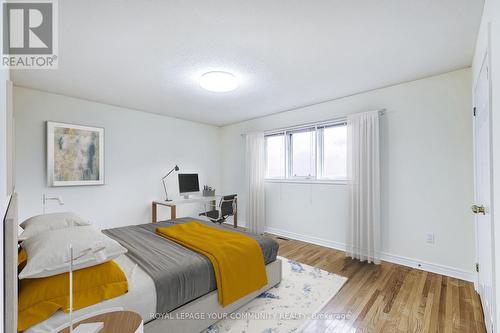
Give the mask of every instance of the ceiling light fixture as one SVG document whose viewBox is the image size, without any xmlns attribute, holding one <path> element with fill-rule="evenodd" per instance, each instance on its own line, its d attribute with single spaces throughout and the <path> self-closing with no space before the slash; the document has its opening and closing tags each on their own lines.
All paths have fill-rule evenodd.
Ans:
<svg viewBox="0 0 500 333">
<path fill-rule="evenodd" d="M 234 90 L 238 87 L 238 81 L 236 77 L 232 74 L 227 72 L 219 71 L 214 71 L 205 73 L 201 76 L 199 81 L 201 87 L 209 91 L 216 92 L 226 92 Z"/>
</svg>

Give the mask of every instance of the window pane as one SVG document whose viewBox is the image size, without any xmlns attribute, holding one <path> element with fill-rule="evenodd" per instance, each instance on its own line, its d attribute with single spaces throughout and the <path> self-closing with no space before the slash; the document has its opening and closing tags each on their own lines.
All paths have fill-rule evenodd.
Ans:
<svg viewBox="0 0 500 333">
<path fill-rule="evenodd" d="M 281 135 L 266 136 L 266 160 L 267 164 L 266 169 L 266 178 L 285 178 L 285 135 L 281 134 Z"/>
<path fill-rule="evenodd" d="M 346 157 L 347 149 L 347 127 L 343 125 L 341 126 L 337 126 L 327 127 L 323 129 L 323 164 L 322 168 L 323 172 L 322 177 L 332 179 L 347 179 L 347 155 Z"/>
<path fill-rule="evenodd" d="M 305 131 L 290 133 L 291 155 L 291 176 L 296 177 L 315 177 L 315 146 L 316 142 L 314 129 L 313 130 Z"/>
</svg>

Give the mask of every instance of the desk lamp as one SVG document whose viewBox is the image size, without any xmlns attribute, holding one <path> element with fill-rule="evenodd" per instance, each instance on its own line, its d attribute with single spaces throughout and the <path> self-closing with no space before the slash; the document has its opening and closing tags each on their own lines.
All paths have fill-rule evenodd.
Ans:
<svg viewBox="0 0 500 333">
<path fill-rule="evenodd" d="M 165 191 L 166 198 L 165 201 L 173 201 L 169 199 L 168 200 L 168 195 L 166 186 L 165 181 L 165 180 L 171 173 L 175 171 L 179 171 L 179 168 L 176 164 L 175 167 L 165 175 L 162 179 L 163 186 Z"/>
</svg>

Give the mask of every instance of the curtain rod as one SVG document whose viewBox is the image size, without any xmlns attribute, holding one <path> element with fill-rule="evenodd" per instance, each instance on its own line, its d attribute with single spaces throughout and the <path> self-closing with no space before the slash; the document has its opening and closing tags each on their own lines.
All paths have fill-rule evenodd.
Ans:
<svg viewBox="0 0 500 333">
<path fill-rule="evenodd" d="M 340 115 L 333 118 L 322 121 L 320 121 L 305 123 L 297 125 L 279 128 L 264 130 L 263 132 L 266 134 L 277 132 L 276 133 L 283 131 L 302 128 L 305 127 L 312 126 L 317 124 L 328 123 L 332 123 L 336 122 L 340 123 L 345 120 L 347 116 L 352 114 L 347 114 L 343 115 Z M 386 114 L 386 110 L 387 109 L 383 108 L 374 111 L 378 111 L 379 115 L 382 116 Z M 241 136 L 245 136 L 249 133 L 242 133 Z M 361 113 L 365 113 L 363 112 L 358 112 Z M 355 114 L 357 113 L 352 113 Z"/>
</svg>

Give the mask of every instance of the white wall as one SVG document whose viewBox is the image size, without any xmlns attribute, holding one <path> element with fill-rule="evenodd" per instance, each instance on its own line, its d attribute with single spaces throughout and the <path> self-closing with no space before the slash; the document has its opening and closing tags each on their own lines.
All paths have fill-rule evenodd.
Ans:
<svg viewBox="0 0 500 333">
<path fill-rule="evenodd" d="M 161 179 L 176 163 L 181 167 L 180 172 L 197 172 L 200 176 L 200 185 L 207 184 L 220 188 L 219 129 L 216 127 L 138 111 L 22 88 L 15 87 L 14 94 L 16 149 L 16 186 L 20 202 L 20 221 L 30 216 L 42 213 L 42 194 L 62 195 L 66 206 L 60 207 L 55 203 L 48 203 L 47 212 L 65 210 L 74 211 L 89 219 L 102 228 L 124 225 L 147 223 L 151 218 L 151 200 L 164 198 Z M 56 187 L 47 187 L 46 166 L 46 120 L 105 127 L 105 186 Z M 178 216 L 197 214 L 203 208 L 196 205 L 188 206 L 178 206 Z M 177 176 L 173 173 L 169 178 L 168 185 L 171 195 L 178 196 Z"/>
<path fill-rule="evenodd" d="M 493 147 L 492 151 L 493 165 L 493 211 L 494 263 L 496 287 L 494 298 L 496 299 L 496 327 L 495 332 L 500 331 L 500 225 L 500 122 L 500 0 L 486 0 L 479 32 L 477 42 L 472 69 L 474 82 L 477 79 L 488 44 L 488 25 L 491 25 L 491 47 L 490 52 L 491 90 L 492 94 L 491 98 L 492 116 L 492 139 Z"/>
<path fill-rule="evenodd" d="M 0 215 L 3 221 L 9 197 L 7 189 L 7 135 L 6 137 L 7 129 L 7 102 L 8 98 L 7 93 L 7 82 L 9 79 L 9 70 L 0 67 Z M 3 293 L 4 289 L 4 281 L 3 277 L 0 286 L 0 299 L 2 300 L 0 303 L 0 330 L 4 332 L 4 315 L 3 317 L 4 309 L 4 297 Z M 0 254 L 2 258 L 4 258 L 3 251 L 4 246 L 3 241 L 3 226 L 0 229 Z M 0 27 L 3 27 L 3 6 L 0 6 Z M 0 45 L 3 45 L 3 34 L 0 34 Z M 0 267 L 0 276 L 3 276 L 3 263 Z"/>
<path fill-rule="evenodd" d="M 8 202 L 7 173 L 7 112 L 7 81 L 9 78 L 8 71 L 0 69 L 0 213 L 2 217 Z"/>
<path fill-rule="evenodd" d="M 9 74 L 8 70 L 0 69 L 0 216 L 2 221 L 3 221 L 10 196 L 7 187 L 7 134 L 7 96 L 7 80 L 9 80 Z M 0 286 L 0 298 L 2 302 L 0 302 L 0 330 L 4 331 L 3 322 L 3 299 L 4 281 L 3 277 Z M 0 230 L 0 254 L 3 259 L 3 226 Z M 0 266 L 0 276 L 3 276 L 3 260 Z M 0 16 L 2 16 L 1 9 L 0 11 Z M 2 23 L 0 18 L 0 27 Z M 0 37 L 0 46 L 2 41 Z"/>
<path fill-rule="evenodd" d="M 471 279 L 475 262 L 474 221 L 469 208 L 473 200 L 471 89 L 471 69 L 465 69 L 446 74 L 394 86 L 224 127 L 222 131 L 221 139 L 224 146 L 223 161 L 223 191 L 240 193 L 239 207 L 242 221 L 245 215 L 244 176 L 244 143 L 241 133 L 266 130 L 316 121 L 326 120 L 350 113 L 384 108 L 388 111 L 381 119 L 382 183 L 382 236 L 385 258 L 403 263 L 416 264 L 412 260 L 423 263 L 423 268 Z M 346 185 L 274 183 L 267 182 L 266 187 L 267 222 L 269 231 L 338 248 L 344 248 L 347 210 Z M 426 244 L 426 235 L 429 231 L 435 233 L 435 245 Z"/>
</svg>

